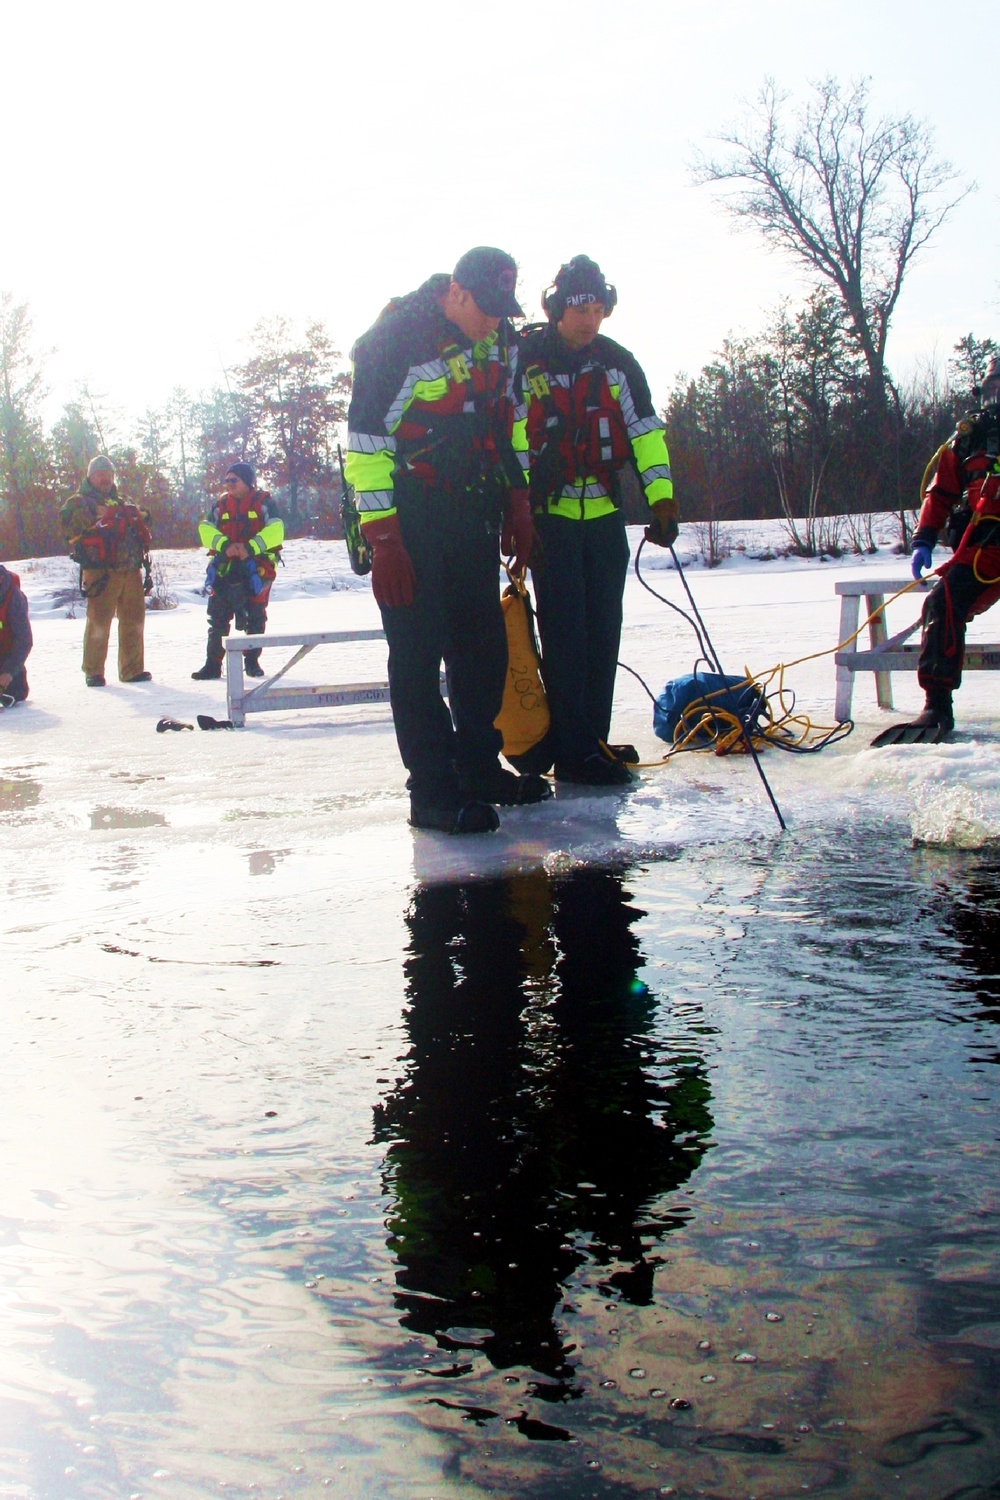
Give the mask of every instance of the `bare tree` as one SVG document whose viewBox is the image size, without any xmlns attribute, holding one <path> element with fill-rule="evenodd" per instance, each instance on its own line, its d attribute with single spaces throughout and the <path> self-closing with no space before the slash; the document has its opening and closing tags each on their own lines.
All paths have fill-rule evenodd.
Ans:
<svg viewBox="0 0 1000 1500">
<path fill-rule="evenodd" d="M 765 82 L 747 119 L 720 138 L 731 150 L 721 159 L 700 158 L 695 171 L 700 182 L 733 185 L 727 208 L 807 268 L 818 283 L 834 286 L 867 368 L 871 400 L 885 410 L 888 392 L 896 396 L 886 373 L 886 345 L 891 322 L 909 266 L 971 188 L 959 186 L 952 164 L 935 157 L 929 127 L 912 117 L 872 117 L 867 79 L 846 86 L 830 76 L 812 86 L 812 96 L 795 108 L 770 79 Z"/>
</svg>

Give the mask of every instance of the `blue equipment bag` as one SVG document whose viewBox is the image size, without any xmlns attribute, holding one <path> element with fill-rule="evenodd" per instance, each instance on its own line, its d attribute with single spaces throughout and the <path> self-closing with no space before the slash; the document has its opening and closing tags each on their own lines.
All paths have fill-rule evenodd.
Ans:
<svg viewBox="0 0 1000 1500">
<path fill-rule="evenodd" d="M 675 731 L 683 717 L 692 728 L 703 712 L 711 715 L 711 721 L 691 742 L 691 749 L 710 744 L 721 734 L 728 734 L 734 726 L 724 722 L 719 726 L 712 711 L 718 709 L 730 714 L 737 713 L 750 733 L 756 732 L 761 714 L 766 710 L 766 696 L 759 686 L 747 683 L 746 678 L 709 673 L 693 673 L 670 681 L 654 703 L 653 722 L 654 733 L 669 744 L 674 744 Z"/>
</svg>

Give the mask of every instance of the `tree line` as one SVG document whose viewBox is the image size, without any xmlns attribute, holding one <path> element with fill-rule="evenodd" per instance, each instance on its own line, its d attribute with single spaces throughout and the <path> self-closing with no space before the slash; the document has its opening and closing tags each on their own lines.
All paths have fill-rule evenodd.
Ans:
<svg viewBox="0 0 1000 1500">
<path fill-rule="evenodd" d="M 45 358 L 34 340 L 29 307 L 5 293 L 0 299 L 0 556 L 50 555 L 65 550 L 57 516 L 62 501 L 80 486 L 90 457 L 105 451 L 115 462 L 120 494 L 151 509 L 157 546 L 191 546 L 197 520 L 205 514 L 230 463 L 240 459 L 254 464 L 260 486 L 272 490 L 281 506 L 289 534 L 339 535 L 340 484 L 336 453 L 338 432 L 346 417 L 350 380 L 340 355 L 320 321 L 311 323 L 300 333 L 283 317 L 261 321 L 250 334 L 248 359 L 223 373 L 223 384 L 196 396 L 178 387 L 163 408 L 149 409 L 137 420 L 124 419 L 101 395 L 84 386 L 48 429 L 44 423 Z"/>
<path fill-rule="evenodd" d="M 836 550 L 842 518 L 889 510 L 898 517 L 899 545 L 905 548 L 925 463 L 967 408 L 997 344 L 969 333 L 957 339 L 945 374 L 932 367 L 904 389 L 885 363 L 891 324 L 912 262 L 970 190 L 935 152 L 928 127 L 910 116 L 882 116 L 872 107 L 869 82 L 824 78 L 796 103 L 767 80 L 740 122 L 720 135 L 721 155 L 698 158 L 695 181 L 719 192 L 725 209 L 804 274 L 807 288 L 800 306 L 784 301 L 755 333 L 729 337 L 695 378 L 678 377 L 664 413 L 682 514 L 704 526 L 707 559 L 714 562 L 723 520 L 783 517 L 791 549 L 806 553 Z M 124 494 L 155 509 L 158 545 L 186 545 L 228 463 L 247 458 L 283 508 L 289 534 L 339 535 L 339 478 L 333 458 L 349 395 L 349 376 L 322 324 L 313 322 L 299 337 L 286 319 L 263 321 L 252 331 L 249 358 L 225 375 L 224 385 L 196 398 L 178 389 L 163 410 L 149 411 L 127 434 L 92 393 L 84 389 L 48 432 L 41 421 L 45 364 L 32 343 L 29 310 L 6 295 L 0 306 L 0 545 L 7 556 L 60 550 L 55 502 L 78 486 L 89 455 L 106 450 L 116 461 Z M 643 519 L 637 479 L 626 473 L 624 504 L 630 521 Z M 850 545 L 871 545 L 871 530 L 855 519 Z"/>
<path fill-rule="evenodd" d="M 901 550 L 907 546 L 926 464 L 963 414 L 976 406 L 976 390 L 1000 345 L 970 333 L 955 342 L 944 376 L 931 366 L 904 388 L 895 388 L 889 408 L 873 400 L 856 342 L 850 338 L 834 299 L 818 291 L 800 309 L 783 302 L 757 335 L 726 339 L 717 355 L 693 378 L 679 378 L 664 411 L 673 472 L 685 519 L 702 523 L 706 561 L 718 561 L 724 537 L 721 521 L 781 517 L 789 551 L 803 555 L 874 550 L 871 513 L 893 512 Z"/>
</svg>

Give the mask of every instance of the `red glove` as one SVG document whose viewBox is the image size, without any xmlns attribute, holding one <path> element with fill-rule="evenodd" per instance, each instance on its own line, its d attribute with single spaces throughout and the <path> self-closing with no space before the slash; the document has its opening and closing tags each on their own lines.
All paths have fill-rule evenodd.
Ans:
<svg viewBox="0 0 1000 1500">
<path fill-rule="evenodd" d="M 672 547 L 679 534 L 679 504 L 673 497 L 657 500 L 650 508 L 650 522 L 644 532 L 645 539 L 649 542 L 662 547 Z"/>
<path fill-rule="evenodd" d="M 515 575 L 523 575 L 529 561 L 535 536 L 530 506 L 529 491 L 525 489 L 512 489 L 509 493 L 505 508 L 501 533 L 501 551 L 505 557 L 512 557 L 510 568 Z"/>
<path fill-rule="evenodd" d="M 412 562 L 402 540 L 398 514 L 394 513 L 362 524 L 361 530 L 372 551 L 372 587 L 377 603 L 383 608 L 395 608 L 412 604 L 415 595 L 416 577 Z"/>
</svg>

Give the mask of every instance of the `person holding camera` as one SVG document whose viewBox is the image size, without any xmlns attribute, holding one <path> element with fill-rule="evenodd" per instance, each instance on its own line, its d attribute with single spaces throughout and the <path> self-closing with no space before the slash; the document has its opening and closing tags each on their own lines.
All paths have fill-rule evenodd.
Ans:
<svg viewBox="0 0 1000 1500">
<path fill-rule="evenodd" d="M 90 461 L 84 482 L 62 507 L 59 515 L 72 559 L 81 566 L 80 587 L 87 604 L 82 666 L 87 687 L 97 688 L 106 686 L 105 667 L 112 621 L 118 619 L 118 680 L 128 684 L 145 683 L 152 679 L 144 664 L 145 595 L 150 591 L 149 550 L 151 543 L 149 510 L 122 500 L 116 487 L 114 462 L 106 455 L 97 455 Z"/>
<path fill-rule="evenodd" d="M 917 579 L 932 568 L 932 553 L 941 531 L 949 528 L 955 544 L 954 556 L 937 569 L 938 582 L 924 600 L 922 644 L 918 661 L 918 680 L 925 693 L 925 708 L 912 726 L 946 735 L 954 728 L 953 692 L 960 686 L 967 621 L 989 609 L 1000 594 L 1000 359 L 992 359 L 980 391 L 981 409 L 960 421 L 952 438 L 941 448 L 912 539 L 912 573 Z"/>
<path fill-rule="evenodd" d="M 221 494 L 209 517 L 199 524 L 199 540 L 211 553 L 206 580 L 209 591 L 208 614 L 209 627 L 205 663 L 190 675 L 196 680 L 221 679 L 225 649 L 223 643 L 235 618 L 236 628 L 248 634 L 264 634 L 269 595 L 284 538 L 284 523 L 272 510 L 270 493 L 256 489 L 254 467 L 243 461 L 231 464 L 223 480 Z M 244 652 L 244 668 L 248 676 L 259 677 L 265 675 L 260 665 L 260 647 Z"/>
</svg>

